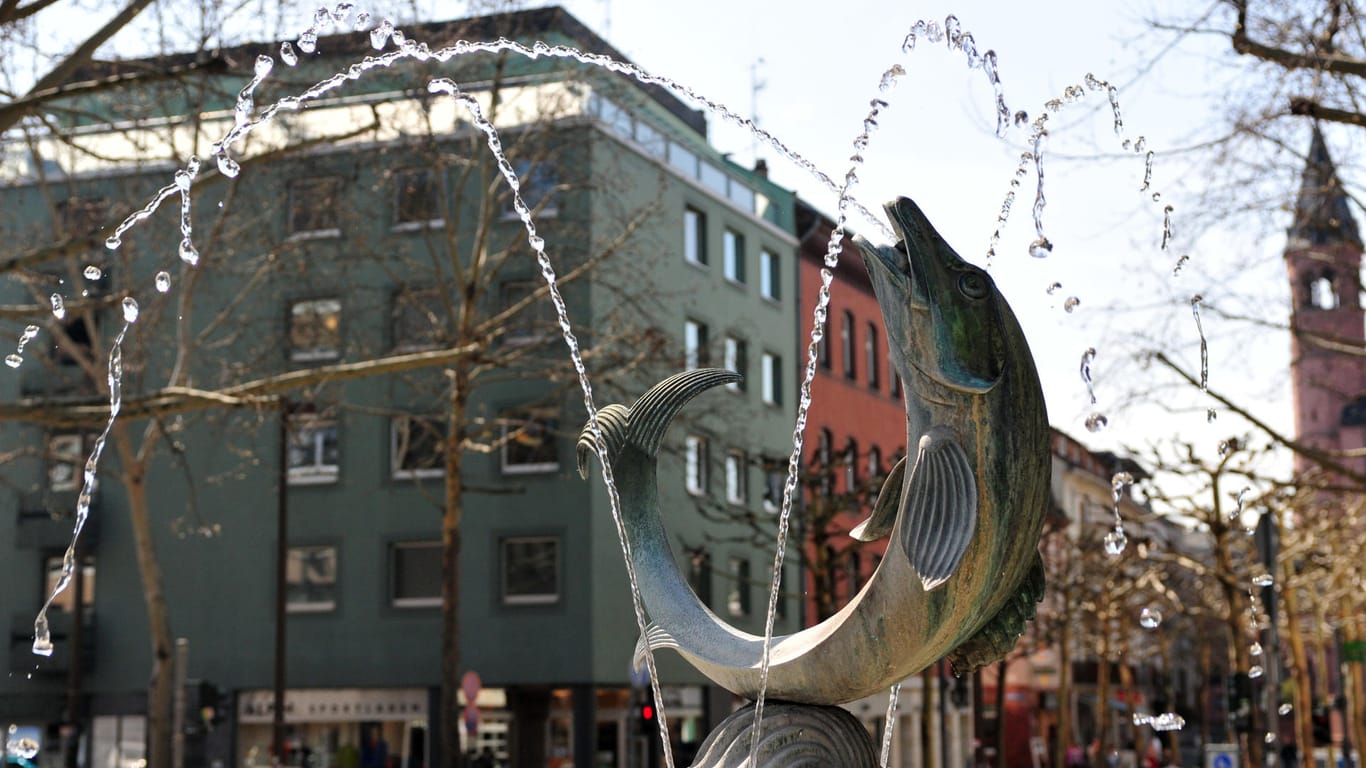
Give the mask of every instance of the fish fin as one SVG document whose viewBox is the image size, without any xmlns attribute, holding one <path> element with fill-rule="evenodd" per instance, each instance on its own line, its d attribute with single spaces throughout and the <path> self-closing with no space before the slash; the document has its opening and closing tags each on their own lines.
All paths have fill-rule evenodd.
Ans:
<svg viewBox="0 0 1366 768">
<path fill-rule="evenodd" d="M 1014 594 L 996 615 L 983 626 L 978 632 L 947 655 L 956 675 L 964 674 L 1005 657 L 1015 645 L 1018 639 L 1024 632 L 1026 622 L 1034 619 L 1037 603 L 1044 597 L 1045 581 L 1044 567 L 1041 556 L 1036 554 L 1034 564 L 1019 584 Z"/>
<path fill-rule="evenodd" d="M 628 441 L 651 456 L 656 456 L 665 431 L 676 414 L 692 399 L 706 390 L 719 385 L 740 381 L 744 378 L 740 374 L 724 369 L 693 369 L 673 375 L 657 384 L 638 399 L 630 408 L 631 417 L 626 435 Z"/>
<path fill-rule="evenodd" d="M 902 544 L 910 562 L 920 576 L 924 590 L 928 592 L 939 587 L 953 575 L 972 540 L 977 523 L 978 501 L 975 477 L 966 452 L 954 436 L 946 430 L 932 429 L 921 438 L 915 460 L 905 486 L 903 506 L 906 510 L 907 519 L 902 532 Z"/>
<path fill-rule="evenodd" d="M 619 404 L 608 404 L 597 411 L 598 432 L 606 446 L 609 459 L 613 458 L 619 450 L 626 438 L 631 412 L 630 408 Z M 590 425 L 585 425 L 576 446 L 577 467 L 581 478 L 587 479 L 588 475 L 590 457 L 597 454 L 599 445 L 598 440 Z"/>
<path fill-rule="evenodd" d="M 868 542 L 880 539 L 888 535 L 891 531 L 900 508 L 907 459 L 903 457 L 893 468 L 883 484 L 869 517 L 852 529 L 849 535 L 858 540 Z"/>
<path fill-rule="evenodd" d="M 650 623 L 645 632 L 638 640 L 632 658 L 632 666 L 634 670 L 638 671 L 645 666 L 647 641 L 649 650 L 656 650 L 662 648 L 678 649 L 679 645 L 677 641 L 671 634 L 655 623 Z"/>
</svg>

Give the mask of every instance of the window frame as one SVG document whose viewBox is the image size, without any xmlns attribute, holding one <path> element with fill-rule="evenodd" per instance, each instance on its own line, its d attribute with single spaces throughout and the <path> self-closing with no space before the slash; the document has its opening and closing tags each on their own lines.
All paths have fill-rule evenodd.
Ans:
<svg viewBox="0 0 1366 768">
<path fill-rule="evenodd" d="M 747 281 L 745 259 L 745 237 L 739 231 L 730 227 L 724 227 L 722 241 L 723 269 L 723 276 L 727 281 L 740 286 L 746 285 Z"/>
<path fill-rule="evenodd" d="M 865 330 L 864 344 L 865 352 L 865 365 L 867 372 L 868 387 L 876 390 L 880 385 L 880 364 L 878 350 L 878 332 L 876 324 L 872 322 L 867 322 Z"/>
<path fill-rule="evenodd" d="M 728 335 L 723 338 L 723 368 L 738 373 L 742 378 L 737 381 L 727 383 L 726 388 L 734 392 L 742 392 L 746 391 L 748 359 L 747 343 L 745 339 L 736 336 Z"/>
<path fill-rule="evenodd" d="M 562 554 L 563 546 L 560 535 L 512 535 L 500 537 L 498 541 L 498 577 L 499 603 L 504 606 L 540 606 L 558 604 L 564 599 L 563 558 Z M 554 592 L 548 593 L 511 594 L 509 590 L 509 544 L 553 543 L 554 547 L 552 567 L 554 574 Z"/>
<path fill-rule="evenodd" d="M 730 617 L 743 618 L 752 615 L 752 600 L 750 580 L 750 562 L 746 557 L 730 556 L 727 563 L 727 572 L 732 582 L 731 589 L 727 594 L 726 607 L 727 613 Z"/>
<path fill-rule="evenodd" d="M 339 296 L 324 296 L 302 299 L 296 299 L 289 302 L 286 335 L 288 361 L 307 363 L 340 360 L 343 354 L 344 340 L 342 324 L 343 302 Z M 335 305 L 335 329 L 326 329 L 326 320 L 321 320 L 324 330 L 335 336 L 335 344 L 330 347 L 324 343 L 314 343 L 308 347 L 302 347 L 296 343 L 296 320 L 302 316 L 300 309 L 309 305 L 320 307 L 327 305 Z M 326 316 L 323 312 L 315 311 L 310 314 L 316 318 L 322 318 Z"/>
<path fill-rule="evenodd" d="M 553 327 L 558 326 L 558 318 L 549 295 L 543 295 L 509 317 L 504 326 L 502 344 L 518 346 L 542 343 L 554 337 Z M 507 280 L 499 284 L 499 312 L 504 311 L 541 288 L 542 282 L 535 279 Z M 529 287 L 525 293 L 513 293 Z"/>
<path fill-rule="evenodd" d="M 707 267 L 709 262 L 706 244 L 706 237 L 707 227 L 706 214 L 699 208 L 689 205 L 684 207 L 683 236 L 683 255 L 685 262 L 701 267 Z"/>
<path fill-rule="evenodd" d="M 748 466 L 746 453 L 740 449 L 730 449 L 726 451 L 725 464 L 725 492 L 726 500 L 729 504 L 742 506 L 748 503 L 748 486 L 747 482 Z"/>
<path fill-rule="evenodd" d="M 438 576 L 438 590 L 435 596 L 402 597 L 397 594 L 399 585 L 400 557 L 401 552 L 421 549 L 425 550 L 436 549 L 439 561 L 444 556 L 443 543 L 439 540 L 406 540 L 389 542 L 389 607 L 403 609 L 413 609 L 438 608 L 442 606 L 441 583 L 441 576 Z"/>
<path fill-rule="evenodd" d="M 343 187 L 343 178 L 337 175 L 323 175 L 291 180 L 287 185 L 288 205 L 286 212 L 287 240 L 293 241 L 300 240 L 338 238 L 342 235 L 337 205 L 340 201 Z M 328 185 L 332 187 L 330 197 L 331 206 L 325 206 L 321 209 L 327 211 L 331 221 L 326 220 L 319 222 L 325 226 L 303 227 L 296 217 L 300 211 L 297 195 L 307 186 L 323 187 Z"/>
<path fill-rule="evenodd" d="M 559 211 L 558 187 L 560 186 L 558 168 L 553 159 L 544 157 L 537 159 L 521 159 L 512 161 L 512 166 L 519 183 L 518 193 L 533 216 L 538 219 L 558 217 Z M 502 221 L 516 221 L 521 219 L 515 207 L 515 199 L 509 190 L 504 186 L 507 191 L 500 217 Z M 535 199 L 530 199 L 532 195 L 540 195 Z"/>
<path fill-rule="evenodd" d="M 521 475 L 542 474 L 558 472 L 561 466 L 561 460 L 557 433 L 559 425 L 559 418 L 557 412 L 549 407 L 520 406 L 502 411 L 499 416 L 499 461 L 501 473 L 505 475 Z M 516 438 L 508 430 L 515 423 L 518 431 L 525 431 L 525 426 L 536 426 L 549 444 L 554 455 L 554 461 L 541 461 L 510 463 L 509 458 L 509 447 Z"/>
<path fill-rule="evenodd" d="M 687 318 L 684 323 L 683 340 L 685 370 L 694 370 L 707 366 L 711 360 L 708 351 L 709 343 L 709 331 L 707 323 Z"/>
<path fill-rule="evenodd" d="M 390 442 L 390 480 L 404 480 L 427 479 L 445 477 L 444 441 L 447 433 L 444 419 L 434 414 L 399 414 L 391 417 L 389 430 Z M 400 426 L 416 423 L 441 426 L 436 430 L 441 439 L 437 444 L 442 448 L 440 466 L 416 467 L 406 468 L 401 465 L 402 458 L 411 455 L 417 455 L 410 449 L 401 451 Z"/>
<path fill-rule="evenodd" d="M 781 373 L 782 359 L 780 355 L 766 351 L 761 356 L 761 398 L 766 405 L 779 406 L 783 405 L 782 392 L 782 378 Z"/>
<path fill-rule="evenodd" d="M 329 484 L 339 482 L 341 459 L 340 429 L 336 419 L 318 414 L 297 413 L 289 415 L 287 433 L 290 452 L 287 464 L 287 485 L 294 486 Z M 298 439 L 307 433 L 315 433 L 309 447 L 313 457 L 312 463 L 297 465 L 293 464 L 293 449 L 303 443 Z M 337 455 L 337 463 L 327 464 L 324 460 L 326 449 L 325 432 L 329 427 L 332 432 Z"/>
<path fill-rule="evenodd" d="M 414 313 L 421 313 L 424 308 L 442 304 L 442 290 L 435 286 L 424 286 L 402 285 L 393 292 L 391 300 L 390 320 L 393 349 L 399 352 L 438 349 L 444 345 L 440 334 L 432 333 L 430 339 L 410 338 L 402 318 L 405 307 Z M 431 328 L 435 330 L 440 326 L 433 324 Z"/>
<path fill-rule="evenodd" d="M 779 303 L 782 295 L 781 286 L 781 279 L 780 258 L 777 252 L 761 247 L 759 264 L 760 276 L 760 294 L 762 298 Z"/>
<path fill-rule="evenodd" d="M 684 488 L 691 496 L 708 496 L 708 442 L 706 437 L 695 434 L 687 434 L 684 440 Z"/>
<path fill-rule="evenodd" d="M 80 492 L 83 486 L 83 465 L 85 461 L 87 437 L 80 432 L 61 432 L 47 434 L 45 463 L 46 473 L 46 489 L 52 493 Z M 66 466 L 70 468 L 69 478 L 56 484 L 53 480 L 53 470 L 59 466 Z"/>
<path fill-rule="evenodd" d="M 339 548 L 336 544 L 311 544 L 307 545 L 291 545 L 287 546 L 286 562 L 285 597 L 286 601 L 285 610 L 287 614 L 303 614 L 332 613 L 337 611 L 340 572 L 339 561 L 340 557 Z M 291 580 L 289 574 L 291 565 L 295 562 L 295 554 L 314 551 L 331 551 L 332 568 L 330 586 L 331 595 L 329 599 L 312 601 L 297 601 L 292 599 L 290 593 Z M 299 568 L 306 568 L 305 563 L 300 563 Z M 305 576 L 305 572 L 301 571 L 301 578 Z"/>
<path fill-rule="evenodd" d="M 842 350 L 841 355 L 843 374 L 846 379 L 852 380 L 856 379 L 856 358 L 854 350 L 855 342 L 855 331 L 853 314 L 848 310 L 843 310 L 841 316 L 841 322 L 840 337 Z"/>
<path fill-rule="evenodd" d="M 392 197 L 393 213 L 391 231 L 399 232 L 441 228 L 445 226 L 445 218 L 442 203 L 442 183 L 444 179 L 438 176 L 437 169 L 428 167 L 409 167 L 396 170 L 392 175 L 393 181 Z M 404 204 L 405 179 L 414 176 L 425 179 L 428 187 L 427 194 L 429 199 L 426 207 L 432 215 L 425 218 L 404 218 L 406 206 Z"/>
</svg>

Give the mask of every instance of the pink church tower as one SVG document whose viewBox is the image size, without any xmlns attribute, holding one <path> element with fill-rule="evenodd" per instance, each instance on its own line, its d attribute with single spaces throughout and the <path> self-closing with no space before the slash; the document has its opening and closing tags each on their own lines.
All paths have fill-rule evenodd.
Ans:
<svg viewBox="0 0 1366 768">
<path fill-rule="evenodd" d="M 1366 346 L 1366 331 L 1360 299 L 1363 244 L 1346 195 L 1319 129 L 1315 126 L 1284 255 L 1292 292 L 1291 323 L 1291 367 L 1296 437 L 1313 447 L 1333 451 L 1366 447 Z M 1366 470 L 1366 458 L 1344 462 L 1358 470 Z M 1297 456 L 1297 473 L 1311 468 L 1313 464 Z"/>
</svg>

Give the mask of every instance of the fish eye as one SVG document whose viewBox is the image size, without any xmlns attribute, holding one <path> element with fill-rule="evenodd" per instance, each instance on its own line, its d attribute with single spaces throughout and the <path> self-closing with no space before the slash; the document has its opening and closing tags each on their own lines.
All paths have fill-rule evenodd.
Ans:
<svg viewBox="0 0 1366 768">
<path fill-rule="evenodd" d="M 977 300 L 986 298 L 989 294 L 989 288 L 986 279 L 980 274 L 976 272 L 969 272 L 960 276 L 958 283 L 959 291 L 967 298 Z"/>
</svg>

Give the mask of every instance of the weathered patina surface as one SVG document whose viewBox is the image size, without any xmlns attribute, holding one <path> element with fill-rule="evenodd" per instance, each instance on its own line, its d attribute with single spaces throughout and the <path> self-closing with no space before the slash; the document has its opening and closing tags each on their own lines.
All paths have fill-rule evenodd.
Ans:
<svg viewBox="0 0 1366 768">
<path fill-rule="evenodd" d="M 1043 592 L 1042 573 L 1037 548 L 1050 486 L 1049 430 L 1037 372 L 1025 338 L 1009 306 L 986 273 L 961 259 L 942 239 L 911 200 L 903 198 L 886 207 L 902 239 L 895 247 L 877 247 L 857 240 L 884 316 L 893 362 L 903 381 L 910 455 L 889 475 L 872 514 L 855 532 L 865 540 L 891 536 L 886 556 L 860 593 L 839 613 L 811 628 L 773 639 L 767 697 L 812 704 L 839 704 L 880 692 L 948 655 L 961 672 L 1002 656 L 1012 646 Z M 669 422 L 689 400 L 708 389 L 738 378 L 725 370 L 693 370 L 666 379 L 629 407 L 611 404 L 600 411 L 601 435 L 615 474 L 643 603 L 652 621 L 644 641 L 654 648 L 672 648 L 720 686 L 751 699 L 759 693 L 762 638 L 732 628 L 698 600 L 677 566 L 660 518 L 655 472 L 658 447 Z M 598 443 L 587 429 L 578 444 L 581 473 Z"/>
</svg>

